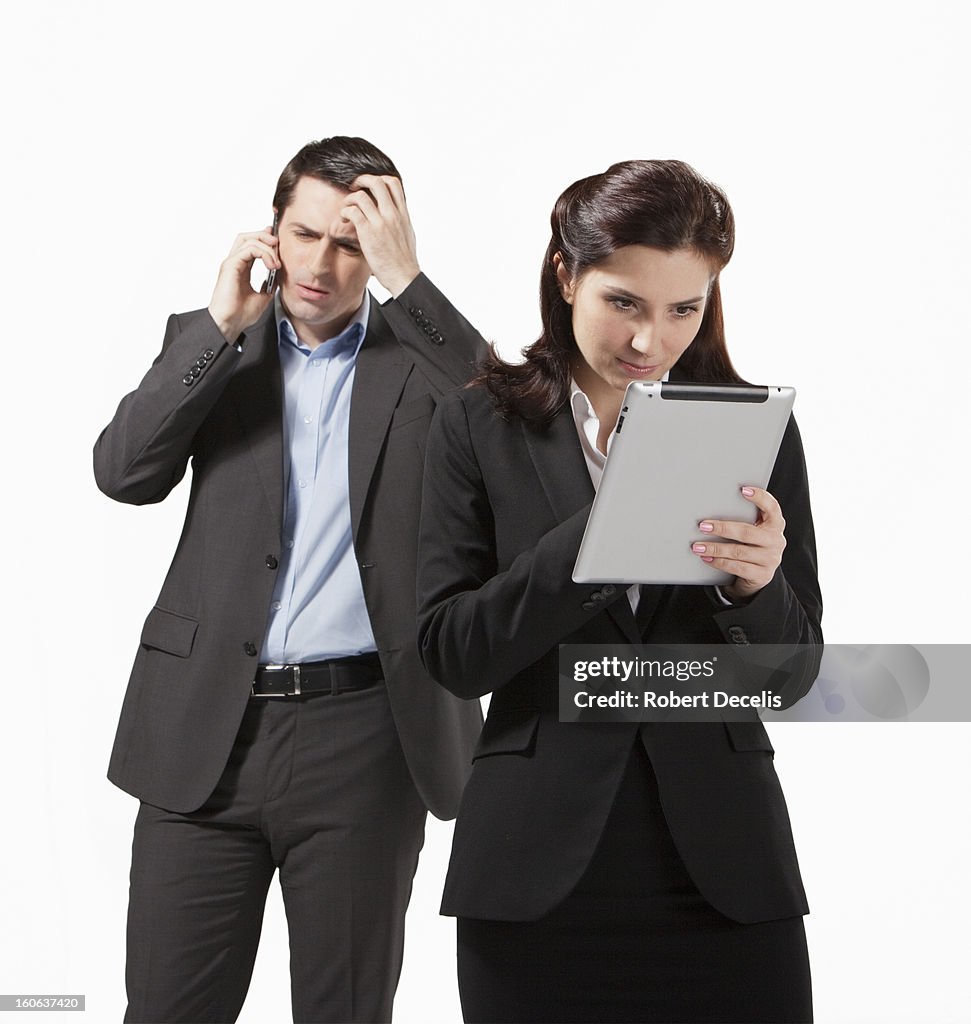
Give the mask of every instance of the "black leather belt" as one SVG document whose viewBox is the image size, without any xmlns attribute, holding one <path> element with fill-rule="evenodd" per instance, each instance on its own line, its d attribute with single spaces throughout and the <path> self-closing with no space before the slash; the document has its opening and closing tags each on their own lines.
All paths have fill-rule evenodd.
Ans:
<svg viewBox="0 0 971 1024">
<path fill-rule="evenodd" d="M 259 666 L 252 687 L 251 696 L 259 698 L 300 696 L 308 694 L 323 693 L 336 694 L 369 688 L 384 679 L 379 656 L 375 653 L 297 664 L 271 665 Z"/>
</svg>

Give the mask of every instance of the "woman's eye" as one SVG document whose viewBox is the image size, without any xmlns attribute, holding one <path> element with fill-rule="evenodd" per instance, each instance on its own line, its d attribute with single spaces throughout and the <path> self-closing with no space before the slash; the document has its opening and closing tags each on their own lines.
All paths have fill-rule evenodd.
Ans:
<svg viewBox="0 0 971 1024">
<path fill-rule="evenodd" d="M 685 319 L 698 311 L 698 306 L 678 306 L 675 311 L 676 316 L 681 319 Z"/>
<path fill-rule="evenodd" d="M 619 296 L 612 296 L 608 301 L 618 309 L 625 311 L 629 311 L 634 309 L 634 302 L 627 298 Z"/>
</svg>

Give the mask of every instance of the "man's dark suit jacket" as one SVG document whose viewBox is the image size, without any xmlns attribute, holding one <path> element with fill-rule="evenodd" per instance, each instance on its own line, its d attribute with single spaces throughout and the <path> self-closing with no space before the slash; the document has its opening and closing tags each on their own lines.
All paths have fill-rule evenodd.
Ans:
<svg viewBox="0 0 971 1024">
<path fill-rule="evenodd" d="M 773 750 L 761 721 L 668 723 L 560 723 L 557 711 L 557 644 L 702 643 L 792 643 L 816 645 L 780 694 L 786 707 L 807 692 L 819 668 L 821 599 L 816 577 L 815 545 L 801 442 L 794 420 L 788 426 L 768 489 L 779 499 L 787 524 L 783 563 L 770 583 L 743 607 L 720 606 L 710 587 L 645 586 L 641 599 L 646 625 L 640 635 L 623 586 L 576 584 L 570 578 L 594 493 L 569 406 L 563 408 L 545 432 L 498 416 L 483 387 L 454 392 L 441 404 L 429 435 L 420 541 L 419 619 L 421 654 L 432 675 L 460 697 L 471 698 L 494 691 L 457 821 L 442 910 L 445 914 L 497 920 L 536 920 L 568 896 L 591 860 L 638 732 L 652 763 L 666 820 L 682 859 L 701 894 L 722 914 L 744 923 L 804 914 L 807 909 L 783 796 L 773 765 Z"/>
<path fill-rule="evenodd" d="M 145 622 L 119 722 L 108 777 L 123 789 L 149 803 L 184 814 L 201 806 L 212 792 L 226 764 L 249 697 L 279 563 L 284 499 L 283 392 L 273 305 L 242 337 L 242 355 L 227 343 L 206 310 L 170 317 L 160 354 L 138 388 L 126 397 L 95 445 L 94 460 L 98 487 L 115 499 L 136 504 L 162 501 L 183 476 L 191 458 L 192 483 L 183 533 L 158 600 Z M 414 782 L 427 807 L 440 818 L 454 817 L 481 722 L 480 708 L 446 694 L 423 670 L 415 643 L 415 564 L 425 438 L 438 398 L 469 378 L 483 350 L 482 338 L 423 274 L 398 299 L 379 305 L 372 297 L 367 332 L 357 358 L 350 413 L 349 488 L 354 549 L 398 733 Z"/>
</svg>

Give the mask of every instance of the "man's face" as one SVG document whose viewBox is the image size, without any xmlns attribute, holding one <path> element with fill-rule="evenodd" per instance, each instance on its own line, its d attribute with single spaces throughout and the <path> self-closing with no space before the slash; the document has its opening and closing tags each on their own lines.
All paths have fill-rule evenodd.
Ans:
<svg viewBox="0 0 971 1024">
<path fill-rule="evenodd" d="M 284 210 L 279 223 L 279 252 L 282 268 L 279 278 L 281 299 L 299 337 L 305 343 L 318 344 L 339 333 L 360 305 L 371 271 L 362 254 L 353 225 L 340 216 L 347 192 L 316 178 L 304 176 L 298 180 L 289 205 Z"/>
</svg>

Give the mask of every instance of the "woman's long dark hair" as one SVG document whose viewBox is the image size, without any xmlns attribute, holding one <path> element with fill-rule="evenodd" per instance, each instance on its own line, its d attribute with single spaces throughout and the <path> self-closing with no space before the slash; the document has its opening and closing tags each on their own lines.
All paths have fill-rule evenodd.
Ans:
<svg viewBox="0 0 971 1024">
<path fill-rule="evenodd" d="M 572 280 L 625 245 L 644 245 L 664 251 L 693 250 L 708 261 L 714 278 L 699 331 L 677 362 L 679 373 L 694 382 L 740 383 L 726 350 L 718 274 L 728 262 L 734 249 L 734 217 L 724 192 L 684 162 L 672 160 L 618 162 L 602 173 L 582 179 L 569 186 L 556 201 L 551 217 L 552 236 L 544 258 L 540 284 L 542 334 L 524 353 L 524 363 L 507 363 L 492 349 L 476 382 L 487 386 L 501 415 L 516 415 L 538 426 L 546 426 L 569 397 L 572 359 L 578 351 L 572 328 L 572 308 L 561 295 L 554 262 L 557 252 Z"/>
</svg>

